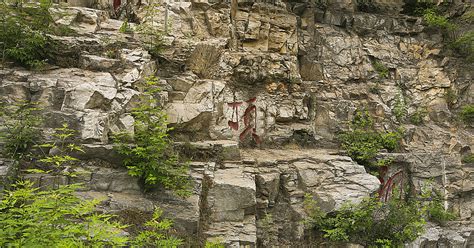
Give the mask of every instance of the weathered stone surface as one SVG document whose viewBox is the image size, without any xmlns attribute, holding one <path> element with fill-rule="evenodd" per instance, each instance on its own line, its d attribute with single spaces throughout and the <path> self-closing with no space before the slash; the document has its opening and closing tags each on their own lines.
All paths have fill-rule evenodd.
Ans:
<svg viewBox="0 0 474 248">
<path fill-rule="evenodd" d="M 81 55 L 81 67 L 90 70 L 103 71 L 107 71 L 116 68 L 120 62 L 119 60 L 115 59 L 111 59 L 93 55 Z"/>
<path fill-rule="evenodd" d="M 172 2 L 167 5 L 169 22 L 165 25 L 163 15 L 153 16 L 153 25 L 162 30 L 167 26 L 162 53 L 155 59 L 139 45 L 139 35 L 118 32 L 124 20 L 107 19 L 107 12 L 85 8 L 53 8 L 52 12 L 55 23 L 69 26 L 78 33 L 73 36 L 50 37 L 59 45 L 58 51 L 51 51 L 53 64 L 68 68 L 33 71 L 6 66 L 0 70 L 0 96 L 10 103 L 16 100 L 38 101 L 43 109 L 47 131 L 66 123 L 78 131 L 78 143 L 84 143 L 85 154 L 73 154 L 82 160 L 78 179 L 42 175 L 24 175 L 38 186 L 52 187 L 76 181 L 85 182 L 84 197 L 105 198 L 103 208 L 109 212 L 136 208 L 150 213 L 155 205 L 162 206 L 166 215 L 174 219 L 179 230 L 206 239 L 223 241 L 228 247 L 256 246 L 305 247 L 305 229 L 301 221 L 306 217 L 302 207 L 303 196 L 311 193 L 325 211 L 333 211 L 346 201 L 356 202 L 379 189 L 379 181 L 339 151 L 326 149 L 338 148 L 337 134 L 348 129 L 357 109 L 366 109 L 373 116 L 376 130 L 395 131 L 398 127 L 405 129 L 400 151 L 388 173 L 401 169 L 410 173 L 409 180 L 415 191 L 419 191 L 428 179 L 433 179 L 432 187 L 442 192 L 446 205 L 458 215 L 461 222 L 446 227 L 428 226 L 426 233 L 408 247 L 472 247 L 473 177 L 473 165 L 461 161 L 461 157 L 472 153 L 474 145 L 473 127 L 456 122 L 460 106 L 473 103 L 472 66 L 462 61 L 444 46 L 442 34 L 424 26 L 422 18 L 400 14 L 406 1 L 364 1 L 342 0 L 307 2 L 277 1 L 273 3 L 247 1 L 230 4 L 210 2 Z M 110 134 L 121 131 L 133 132 L 132 108 L 137 106 L 140 92 L 139 84 L 149 75 L 157 75 L 162 92 L 156 96 L 168 115 L 175 139 L 182 141 L 177 147 L 190 149 L 186 154 L 199 161 L 191 163 L 190 175 L 195 183 L 192 196 L 184 201 L 163 190 L 145 194 L 141 193 L 137 179 L 129 176 L 110 142 Z M 447 14 L 454 20 L 470 7 L 465 2 Z M 134 2 L 130 8 L 141 22 L 151 22 Z M 267 215 L 272 217 L 271 228 L 260 225 Z M 377 61 L 387 71 L 385 76 L 374 66 Z M 421 123 L 414 123 L 411 118 L 422 112 Z M 408 114 L 401 118 L 395 115 L 397 107 Z M 165 4 L 156 9 L 164 14 Z M 102 0 L 94 5 L 109 6 Z M 348 243 L 348 248 L 361 246 Z M 114 16 L 119 12 L 107 10 Z M 239 147 L 247 147 L 241 154 Z"/>
<path fill-rule="evenodd" d="M 211 206 L 211 217 L 214 222 L 235 221 L 242 221 L 245 215 L 245 209 L 255 207 L 256 202 L 255 193 L 255 181 L 249 176 L 243 175 L 241 170 L 237 168 L 230 168 L 232 169 L 219 170 L 214 173 L 213 186 L 209 189 L 208 198 L 208 205 Z"/>
</svg>

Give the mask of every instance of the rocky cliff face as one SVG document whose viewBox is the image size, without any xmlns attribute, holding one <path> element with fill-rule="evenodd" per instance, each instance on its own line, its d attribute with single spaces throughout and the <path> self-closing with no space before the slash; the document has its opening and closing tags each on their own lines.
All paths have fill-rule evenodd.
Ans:
<svg viewBox="0 0 474 248">
<path fill-rule="evenodd" d="M 78 36 L 55 37 L 62 47 L 57 53 L 58 67 L 42 71 L 29 71 L 21 68 L 7 67 L 0 70 L 0 94 L 4 99 L 38 101 L 43 108 L 47 129 L 65 122 L 78 131 L 87 153 L 82 154 L 84 174 L 76 179 L 38 175 L 28 176 L 42 186 L 70 182 L 85 182 L 84 197 L 105 197 L 104 209 L 117 212 L 133 209 L 150 212 L 157 204 L 176 220 L 179 229 L 194 239 L 217 239 L 230 247 L 251 246 L 315 246 L 307 242 L 302 219 L 306 216 L 301 206 L 305 192 L 314 195 L 326 210 L 336 209 L 345 201 L 356 202 L 380 189 L 380 181 L 338 149 L 337 133 L 347 128 L 357 108 L 368 108 L 380 130 L 404 129 L 403 148 L 398 154 L 382 154 L 395 160 L 389 172 L 402 171 L 417 191 L 428 178 L 444 193 L 447 206 L 459 215 L 459 219 L 446 227 L 428 226 L 426 234 L 408 247 L 474 247 L 472 216 L 474 210 L 473 165 L 461 162 L 461 157 L 472 152 L 474 144 L 473 127 L 457 121 L 457 112 L 462 104 L 473 103 L 473 66 L 456 57 L 444 46 L 441 34 L 423 25 L 421 18 L 403 15 L 404 2 L 400 1 L 375 1 L 369 6 L 348 0 L 326 3 L 276 1 L 271 3 L 248 1 L 236 3 L 174 2 L 168 5 L 168 33 L 164 36 L 165 48 L 156 60 L 140 47 L 137 35 L 119 32 L 122 21 L 111 19 L 106 11 L 75 7 L 55 9 L 56 21 L 77 30 Z M 164 191 L 143 194 L 136 180 L 128 176 L 110 145 L 110 134 L 122 130 L 133 130 L 133 118 L 129 113 L 139 93 L 133 85 L 156 71 L 162 87 L 161 100 L 174 129 L 173 136 L 191 158 L 191 175 L 195 183 L 193 195 L 185 200 Z M 423 112 L 422 123 L 415 124 L 397 119 L 394 109 L 401 107 L 408 117 Z M 463 13 L 470 4 L 459 2 L 452 14 Z M 374 66 L 377 61 L 386 67 L 386 75 L 381 77 Z M 152 22 L 164 29 L 164 15 L 157 15 Z M 0 163 L 2 175 L 7 175 L 8 160 Z M 448 92 L 456 95 L 455 99 L 445 98 Z M 139 20 L 144 15 L 137 6 Z"/>
</svg>

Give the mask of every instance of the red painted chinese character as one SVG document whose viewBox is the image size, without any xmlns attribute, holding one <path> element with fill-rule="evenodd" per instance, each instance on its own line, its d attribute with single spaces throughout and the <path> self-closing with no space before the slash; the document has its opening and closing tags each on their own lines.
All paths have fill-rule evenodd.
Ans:
<svg viewBox="0 0 474 248">
<path fill-rule="evenodd" d="M 233 102 L 231 103 L 227 103 L 229 107 L 232 107 L 232 120 L 229 120 L 228 122 L 228 126 L 232 129 L 236 130 L 237 132 L 239 129 L 239 125 L 238 114 L 239 116 L 238 110 L 239 106 L 243 103 L 241 102 Z M 234 114 L 236 119 L 234 122 Z"/>
<path fill-rule="evenodd" d="M 383 176 L 381 176 L 382 180 L 381 178 L 382 186 L 379 191 L 379 199 L 385 202 L 389 199 L 394 190 L 397 185 L 399 185 L 400 189 L 400 197 L 402 197 L 403 187 L 403 178 L 404 174 L 402 170 L 400 170 L 388 178 L 386 183 L 384 185 L 383 180 Z"/>
<path fill-rule="evenodd" d="M 254 104 L 256 100 L 256 97 L 253 97 L 245 102 L 249 105 L 248 106 L 244 112 L 243 118 L 244 122 L 245 129 L 243 130 L 239 136 L 240 140 L 242 141 L 250 134 L 257 144 L 261 144 L 261 140 L 256 131 L 257 127 L 257 110 L 255 105 Z M 253 119 L 253 123 L 251 122 Z"/>
</svg>

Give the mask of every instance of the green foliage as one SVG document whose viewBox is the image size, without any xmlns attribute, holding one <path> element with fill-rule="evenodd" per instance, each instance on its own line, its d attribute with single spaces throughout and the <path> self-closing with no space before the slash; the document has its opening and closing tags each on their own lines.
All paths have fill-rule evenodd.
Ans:
<svg viewBox="0 0 474 248">
<path fill-rule="evenodd" d="M 462 20 L 468 23 L 474 23 L 474 10 L 470 10 L 470 11 L 465 12 L 461 17 Z"/>
<path fill-rule="evenodd" d="M 159 106 L 155 95 L 158 91 L 156 78 L 149 78 L 143 86 L 144 91 L 141 96 L 140 103 L 137 107 L 133 108 L 131 113 L 135 120 L 134 125 L 134 134 L 121 132 L 115 136 L 116 148 L 119 153 L 125 156 L 123 161 L 125 166 L 127 166 L 130 175 L 140 177 L 148 188 L 159 183 L 166 188 L 173 190 L 179 195 L 186 196 L 189 192 L 190 183 L 188 173 L 188 165 L 179 161 L 177 153 L 173 149 L 168 134 L 167 117 Z"/>
<path fill-rule="evenodd" d="M 128 240 L 122 233 L 124 226 L 112 221 L 110 215 L 95 213 L 95 206 L 100 202 L 96 200 L 90 201 L 83 200 L 74 195 L 79 185 L 61 186 L 57 189 L 41 191 L 33 187 L 33 183 L 26 181 L 21 181 L 14 185 L 14 190 L 5 192 L 0 204 L 0 247 L 38 247 L 39 243 L 43 247 L 85 247 L 124 246 Z"/>
<path fill-rule="evenodd" d="M 449 30 L 453 30 L 457 27 L 445 17 L 439 14 L 439 12 L 434 8 L 429 8 L 423 11 L 423 18 L 424 20 L 429 26 L 442 29 Z"/>
<path fill-rule="evenodd" d="M 462 161 L 464 163 L 474 163 L 474 154 L 470 153 L 472 154 L 470 154 L 463 156 Z"/>
<path fill-rule="evenodd" d="M 388 78 L 389 74 L 389 70 L 388 69 L 382 62 L 378 61 L 374 61 L 372 64 L 373 67 L 378 74 L 380 79 L 387 78 Z"/>
<path fill-rule="evenodd" d="M 407 0 L 409 1 L 405 1 L 404 11 L 403 11 L 405 14 L 417 16 L 423 16 L 423 14 L 426 9 L 435 8 L 436 6 L 434 2 L 433 1 L 425 0 Z"/>
<path fill-rule="evenodd" d="M 472 124 L 474 120 L 474 105 L 470 104 L 468 105 L 466 105 L 461 108 L 460 115 L 461 119 L 467 124 Z"/>
<path fill-rule="evenodd" d="M 376 84 L 370 86 L 368 90 L 370 93 L 375 94 L 380 94 L 381 92 L 381 87 L 379 82 L 374 83 Z"/>
<path fill-rule="evenodd" d="M 47 57 L 47 48 L 52 46 L 51 40 L 47 35 L 50 31 L 50 26 L 53 21 L 51 16 L 48 10 L 50 6 L 50 1 L 41 1 L 39 5 L 32 3 L 27 4 L 23 3 L 10 4 L 5 2 L 0 2 L 0 19 L 2 24 L 0 26 L 0 48 L 2 52 L 3 62 L 7 58 L 21 65 L 32 68 L 40 67 L 44 64 Z"/>
<path fill-rule="evenodd" d="M 44 148 L 49 149 L 50 152 L 43 158 L 38 161 L 48 166 L 46 167 L 53 172 L 59 172 L 64 169 L 64 165 L 78 160 L 78 159 L 68 155 L 74 152 L 84 152 L 80 145 L 75 144 L 72 142 L 75 135 L 75 130 L 70 129 L 67 124 L 63 124 L 63 126 L 59 128 L 55 128 L 55 132 L 52 134 L 53 142 L 38 145 L 36 146 L 42 149 Z"/>
<path fill-rule="evenodd" d="M 392 111 L 398 121 L 402 122 L 407 114 L 406 103 L 406 102 L 404 97 L 402 93 L 398 93 L 396 96 L 395 103 L 393 107 Z"/>
<path fill-rule="evenodd" d="M 449 211 L 446 211 L 443 202 L 443 198 L 441 194 L 438 190 L 433 189 L 432 184 L 432 179 L 424 182 L 421 189 L 420 196 L 421 200 L 425 201 L 423 209 L 426 213 L 427 218 L 431 221 L 439 224 L 444 225 L 448 221 L 453 220 L 457 217 L 455 214 Z"/>
<path fill-rule="evenodd" d="M 423 118 L 426 116 L 427 112 L 425 109 L 417 109 L 415 112 L 410 115 L 410 119 L 411 123 L 416 124 L 414 125 L 419 125 L 423 123 Z"/>
<path fill-rule="evenodd" d="M 430 221 L 443 225 L 448 221 L 454 220 L 456 217 L 454 213 L 445 210 L 442 199 L 440 194 L 435 192 L 435 193 L 430 194 L 432 195 L 431 199 L 426 207 L 427 214 Z"/>
<path fill-rule="evenodd" d="M 452 89 L 447 89 L 444 94 L 444 97 L 449 107 L 451 107 L 455 104 L 457 100 L 457 96 L 454 90 Z"/>
<path fill-rule="evenodd" d="M 213 242 L 208 241 L 206 242 L 204 247 L 207 248 L 225 248 L 225 247 L 221 242 L 217 241 L 211 241 Z"/>
<path fill-rule="evenodd" d="M 423 209 L 419 201 L 401 199 L 398 195 L 391 197 L 389 201 L 385 203 L 379 201 L 376 197 L 366 198 L 359 204 L 346 203 L 337 212 L 326 213 L 319 208 L 311 195 L 305 195 L 304 208 L 309 217 L 306 221 L 307 226 L 314 228 L 322 234 L 324 238 L 336 242 L 351 242 L 360 244 L 366 247 L 397 247 L 401 246 L 406 242 L 413 241 L 422 233 L 425 222 Z"/>
<path fill-rule="evenodd" d="M 120 33 L 128 33 L 132 31 L 128 22 L 128 20 L 125 20 L 120 27 L 119 30 Z"/>
<path fill-rule="evenodd" d="M 154 212 L 151 220 L 147 221 L 144 225 L 146 229 L 140 232 L 131 243 L 133 247 L 163 247 L 172 248 L 177 247 L 183 244 L 182 240 L 168 234 L 172 227 L 173 223 L 170 219 L 162 219 L 163 212 L 160 208 L 156 208 Z"/>
<path fill-rule="evenodd" d="M 474 62 L 474 31 L 469 31 L 454 41 L 451 45 L 452 48 L 457 52 L 462 55 L 466 57 L 466 59 L 470 62 Z"/>
<path fill-rule="evenodd" d="M 95 210 L 101 200 L 86 200 L 78 198 L 75 193 L 80 187 L 78 184 L 61 186 L 57 189 L 41 190 L 33 187 L 33 183 L 28 181 L 21 181 L 13 185 L 13 190 L 4 193 L 0 203 L 0 247 L 38 247 L 39 243 L 43 247 L 129 247 L 177 247 L 182 244 L 181 240 L 170 234 L 173 222 L 167 219 L 160 220 L 162 212 L 158 207 L 154 213 L 152 219 L 145 223 L 145 229 L 135 237 L 127 237 L 125 231 L 126 226 L 113 220 L 116 216 L 99 213 Z"/>
<path fill-rule="evenodd" d="M 352 123 L 351 131 L 344 132 L 338 137 L 341 142 L 341 146 L 347 152 L 350 157 L 359 163 L 365 165 L 370 166 L 377 165 L 374 162 L 375 158 L 381 149 L 385 149 L 392 151 L 398 148 L 401 137 L 401 132 L 380 132 L 374 129 L 373 121 L 368 112 L 369 111 L 356 111 L 355 117 Z"/>
<path fill-rule="evenodd" d="M 16 159 L 20 159 L 27 154 L 26 153 L 39 139 L 41 135 L 41 130 L 39 127 L 42 123 L 42 118 L 38 113 L 39 109 L 36 103 L 26 102 L 8 103 L 4 102 L 0 104 L 0 126 L 2 127 L 0 130 L 0 140 L 4 145 L 3 153 L 7 156 Z"/>
<path fill-rule="evenodd" d="M 158 9 L 159 5 L 157 4 L 150 4 L 143 8 L 144 12 L 143 22 L 135 27 L 135 31 L 142 36 L 145 46 L 145 47 L 152 56 L 157 56 L 162 49 L 163 41 L 163 32 L 156 27 L 154 19 L 159 15 Z"/>
<path fill-rule="evenodd" d="M 258 245 L 260 247 L 270 247 L 276 243 L 278 242 L 278 226 L 272 214 L 270 213 L 263 213 L 262 216 L 258 216 L 257 225 L 258 234 L 257 234 L 259 238 Z"/>
</svg>

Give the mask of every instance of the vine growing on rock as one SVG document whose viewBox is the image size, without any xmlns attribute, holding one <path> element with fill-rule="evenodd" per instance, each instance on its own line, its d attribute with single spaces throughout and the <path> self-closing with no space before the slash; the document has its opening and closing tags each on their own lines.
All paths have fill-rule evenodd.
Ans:
<svg viewBox="0 0 474 248">
<path fill-rule="evenodd" d="M 156 78 L 149 78 L 141 86 L 143 90 L 138 106 L 132 109 L 131 113 L 134 118 L 134 133 L 125 132 L 121 132 L 115 135 L 116 148 L 118 152 L 124 156 L 123 164 L 129 169 L 129 174 L 140 178 L 147 189 L 158 184 L 174 191 L 181 196 L 185 196 L 189 194 L 190 183 L 187 163 L 179 160 L 178 154 L 173 148 L 168 133 L 171 129 L 167 125 L 167 117 L 161 108 L 156 98 L 159 91 Z"/>
</svg>

